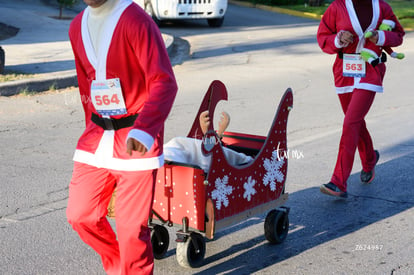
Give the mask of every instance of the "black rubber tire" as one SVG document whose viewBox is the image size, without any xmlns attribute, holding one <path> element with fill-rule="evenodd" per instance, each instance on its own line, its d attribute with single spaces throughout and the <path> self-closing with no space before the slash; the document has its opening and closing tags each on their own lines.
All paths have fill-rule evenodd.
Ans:
<svg viewBox="0 0 414 275">
<path fill-rule="evenodd" d="M 279 244 L 283 242 L 286 238 L 288 234 L 289 226 L 289 221 L 288 214 L 284 211 L 277 210 L 273 209 L 275 210 L 270 211 L 266 217 L 264 225 L 264 230 L 266 239 L 272 244 Z"/>
<path fill-rule="evenodd" d="M 204 237 L 200 234 L 196 233 L 192 233 L 185 242 L 177 242 L 177 246 L 176 251 L 177 261 L 181 266 L 189 268 L 199 267 L 203 262 L 206 250 L 206 246 Z M 198 247 L 197 251 L 194 243 L 196 243 Z"/>
<path fill-rule="evenodd" d="M 217 28 L 222 26 L 224 21 L 224 16 L 220 18 L 207 19 L 208 24 L 210 27 Z"/>
<path fill-rule="evenodd" d="M 151 3 L 149 3 L 149 2 L 145 4 L 145 10 L 147 13 L 159 27 L 162 25 L 162 21 L 157 18 L 155 14 Z"/>
<path fill-rule="evenodd" d="M 162 259 L 168 250 L 169 244 L 169 233 L 167 229 L 164 226 L 160 225 L 156 225 L 152 228 L 151 233 L 151 241 L 153 250 L 154 258 L 157 259 Z"/>
</svg>

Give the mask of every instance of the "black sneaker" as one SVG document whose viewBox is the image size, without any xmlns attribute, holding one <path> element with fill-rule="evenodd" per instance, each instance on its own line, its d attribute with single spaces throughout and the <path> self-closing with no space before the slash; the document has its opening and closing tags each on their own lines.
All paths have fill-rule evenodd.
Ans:
<svg viewBox="0 0 414 275">
<path fill-rule="evenodd" d="M 321 192 L 325 194 L 342 198 L 347 198 L 348 196 L 347 192 L 344 192 L 337 187 L 334 183 L 330 182 L 329 183 L 321 185 L 320 190 Z"/>
<path fill-rule="evenodd" d="M 375 169 L 374 167 L 371 171 L 367 172 L 366 172 L 363 170 L 361 170 L 360 178 L 361 182 L 365 184 L 369 184 L 374 180 L 375 176 Z M 378 151 L 376 149 L 375 151 L 376 157 L 376 161 L 375 165 L 378 162 L 380 155 Z"/>
</svg>

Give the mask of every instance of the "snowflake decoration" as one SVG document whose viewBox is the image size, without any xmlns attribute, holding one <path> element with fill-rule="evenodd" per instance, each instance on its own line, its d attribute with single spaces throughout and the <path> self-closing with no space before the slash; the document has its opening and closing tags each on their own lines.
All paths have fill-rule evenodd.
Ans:
<svg viewBox="0 0 414 275">
<path fill-rule="evenodd" d="M 243 193 L 243 198 L 247 199 L 249 201 L 251 200 L 251 196 L 256 194 L 256 190 L 254 188 L 255 183 L 256 185 L 256 180 L 252 179 L 252 178 L 250 175 L 249 178 L 248 177 L 247 182 L 245 182 L 243 186 L 245 190 L 244 195 Z"/>
<path fill-rule="evenodd" d="M 215 182 L 215 188 L 216 188 L 212 193 L 212 198 L 217 201 L 216 202 L 216 207 L 219 211 L 221 208 L 221 204 L 223 204 L 226 208 L 229 204 L 229 201 L 227 196 L 231 194 L 233 192 L 233 188 L 232 186 L 228 186 L 228 177 L 227 175 L 222 178 L 224 179 L 217 178 Z"/>
<path fill-rule="evenodd" d="M 271 159 L 265 159 L 264 162 L 264 168 L 266 169 L 266 173 L 264 177 L 263 178 L 263 184 L 266 186 L 270 184 L 270 189 L 273 191 L 277 190 L 276 189 L 276 182 L 281 182 L 284 180 L 284 176 L 282 172 L 280 170 L 285 162 L 284 158 L 280 158 L 277 151 L 276 150 L 272 152 L 272 156 Z"/>
</svg>

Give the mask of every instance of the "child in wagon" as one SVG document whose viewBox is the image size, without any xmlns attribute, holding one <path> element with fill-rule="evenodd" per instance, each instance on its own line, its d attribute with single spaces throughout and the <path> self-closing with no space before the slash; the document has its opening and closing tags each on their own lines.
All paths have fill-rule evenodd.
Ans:
<svg viewBox="0 0 414 275">
<path fill-rule="evenodd" d="M 195 165 L 198 166 L 207 173 L 209 170 L 211 162 L 211 155 L 204 155 L 201 149 L 202 144 L 202 140 L 193 138 L 183 137 L 175 137 L 165 144 L 164 145 L 164 160 Z M 254 158 L 243 153 L 240 153 L 223 146 L 223 151 L 228 163 L 234 166 L 250 163 Z M 230 123 L 230 117 L 228 113 L 222 112 L 218 127 L 217 134 L 220 138 L 222 137 L 224 132 Z M 203 135 L 206 133 L 210 125 L 210 120 L 209 111 L 203 111 L 200 115 L 199 119 L 201 128 Z"/>
</svg>

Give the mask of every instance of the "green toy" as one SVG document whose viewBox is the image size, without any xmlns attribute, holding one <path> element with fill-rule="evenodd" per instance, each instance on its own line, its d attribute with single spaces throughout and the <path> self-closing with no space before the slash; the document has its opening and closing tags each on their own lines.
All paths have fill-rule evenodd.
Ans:
<svg viewBox="0 0 414 275">
<path fill-rule="evenodd" d="M 378 57 L 378 55 L 373 51 L 369 49 L 365 48 L 361 50 L 361 55 L 362 59 L 374 66 L 378 64 L 378 63 L 385 62 L 386 58 L 387 57 Z M 395 26 L 395 22 L 394 22 L 390 20 L 383 20 L 383 21 L 379 27 L 380 32 L 381 31 L 392 31 Z M 393 51 L 391 47 L 383 47 L 384 51 L 386 51 L 391 57 L 402 60 L 405 56 L 404 53 L 398 53 Z M 367 31 L 363 36 L 367 39 L 377 34 L 377 30 L 373 30 L 371 31 Z"/>
</svg>

